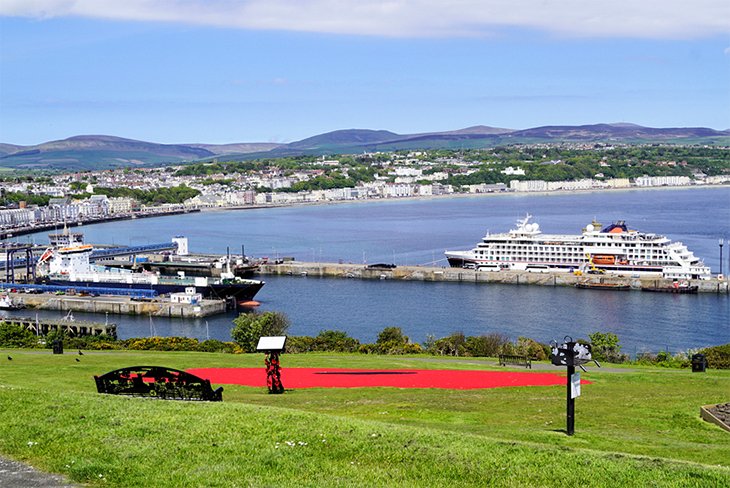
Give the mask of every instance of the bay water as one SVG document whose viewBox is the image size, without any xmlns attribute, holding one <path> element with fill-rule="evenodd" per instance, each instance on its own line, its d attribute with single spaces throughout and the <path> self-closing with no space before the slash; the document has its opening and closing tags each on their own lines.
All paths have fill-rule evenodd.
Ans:
<svg viewBox="0 0 730 488">
<path fill-rule="evenodd" d="M 717 273 L 720 269 L 719 238 L 725 241 L 723 263 L 724 272 L 730 265 L 730 187 L 505 195 L 378 201 L 242 210 L 226 210 L 89 225 L 79 228 L 88 243 L 138 245 L 169 241 L 175 235 L 187 236 L 192 253 L 244 253 L 256 257 L 292 257 L 299 261 L 370 263 L 383 262 L 399 265 L 447 265 L 443 253 L 446 249 L 469 249 L 487 233 L 505 232 L 529 212 L 545 233 L 576 234 L 595 218 L 604 224 L 623 219 L 630 228 L 664 235 L 687 246 Z M 423 342 L 428 335 L 442 337 L 458 331 L 470 336 L 498 332 L 514 339 L 521 335 L 544 342 L 569 336 L 581 339 L 596 331 L 617 333 L 625 353 L 666 350 L 673 352 L 730 342 L 730 296 L 712 294 L 680 295 L 588 290 L 543 286 L 350 280 L 307 277 L 264 277 L 266 284 L 257 296 L 262 311 L 272 310 L 285 313 L 292 321 L 290 335 L 314 335 L 325 329 L 340 329 L 364 342 L 373 342 L 384 327 L 399 326 L 414 342 Z M 176 319 L 75 314 L 79 318 L 117 323 L 120 338 L 156 335 L 172 335 L 229 340 L 235 312 L 201 319 Z M 18 240 L 48 243 L 46 234 L 24 236 Z M 39 316 L 59 316 L 58 312 L 38 311 Z"/>
</svg>

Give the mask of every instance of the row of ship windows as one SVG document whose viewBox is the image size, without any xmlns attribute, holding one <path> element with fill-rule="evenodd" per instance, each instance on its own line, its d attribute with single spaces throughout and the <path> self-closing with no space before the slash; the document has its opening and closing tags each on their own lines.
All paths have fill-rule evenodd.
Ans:
<svg viewBox="0 0 730 488">
<path fill-rule="evenodd" d="M 504 254 L 527 255 L 544 256 L 548 255 L 563 256 L 569 255 L 574 256 L 584 256 L 583 251 L 579 252 L 574 249 L 559 248 L 551 250 L 544 251 L 540 249 L 536 251 L 523 250 L 497 249 L 493 250 L 492 254 Z M 640 257 L 644 258 L 649 257 L 657 259 L 666 257 L 666 251 L 662 250 L 649 250 L 643 249 L 636 252 L 630 252 L 627 254 L 629 258 Z M 483 250 L 478 250 L 476 254 L 484 255 L 489 253 L 489 251 Z"/>
<path fill-rule="evenodd" d="M 584 242 L 574 243 L 582 248 L 587 247 L 619 247 L 634 248 L 638 247 L 653 248 L 661 248 L 666 246 L 666 242 L 625 242 L 599 241 L 588 243 Z M 521 248 L 537 245 L 546 246 L 558 246 L 567 244 L 570 242 L 552 241 L 544 241 L 540 242 L 528 241 L 514 241 L 507 243 L 500 243 L 494 242 L 488 243 L 484 243 L 484 245 L 490 245 L 494 247 L 504 247 L 506 244 L 510 246 L 515 245 Z"/>
<path fill-rule="evenodd" d="M 494 256 L 490 255 L 482 258 L 491 261 L 529 261 L 529 258 L 539 258 L 539 261 L 546 262 L 578 262 L 585 261 L 582 256 L 571 255 L 567 254 L 554 254 L 554 253 L 548 256 L 541 256 L 531 255 L 533 256 L 516 255 L 502 256 L 498 255 Z M 643 262 L 651 262 L 656 265 L 670 265 L 674 263 L 667 259 L 663 259 L 658 256 L 642 256 L 634 261 Z"/>
<path fill-rule="evenodd" d="M 556 246 L 533 246 L 511 245 L 495 245 L 490 247 L 496 251 L 503 250 L 554 251 L 562 251 L 585 252 L 586 248 L 584 247 Z M 664 253 L 666 252 L 662 246 L 651 244 L 653 245 L 645 245 L 640 249 L 637 250 L 640 252 L 652 251 Z M 636 244 L 628 244 L 619 246 L 612 243 L 597 243 L 592 245 L 592 247 L 618 247 L 635 248 Z"/>
</svg>

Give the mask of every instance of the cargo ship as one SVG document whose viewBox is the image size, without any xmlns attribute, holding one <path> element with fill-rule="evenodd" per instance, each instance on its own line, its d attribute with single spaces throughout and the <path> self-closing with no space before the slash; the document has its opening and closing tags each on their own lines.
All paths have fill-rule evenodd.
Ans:
<svg viewBox="0 0 730 488">
<path fill-rule="evenodd" d="M 465 251 L 445 251 L 446 256 L 451 267 L 463 267 L 484 270 L 515 270 L 538 272 L 554 271 L 570 272 L 589 270 L 604 273 L 631 275 L 651 275 L 680 280 L 712 278 L 710 269 L 680 242 L 673 242 L 665 236 L 630 230 L 623 220 L 604 227 L 594 221 L 586 226 L 580 235 L 542 234 L 539 224 L 531 222 L 529 214 L 523 219 L 518 220 L 515 228 L 506 233 L 488 234 L 473 249 Z"/>
<path fill-rule="evenodd" d="M 264 285 L 263 281 L 239 278 L 229 271 L 221 273 L 221 277 L 187 276 L 182 273 L 175 275 L 166 275 L 150 272 L 135 272 L 127 270 L 96 265 L 89 260 L 94 249 L 93 245 L 72 242 L 65 247 L 50 247 L 38 261 L 38 282 L 42 284 L 64 286 L 80 291 L 84 288 L 102 288 L 153 290 L 159 295 L 181 292 L 201 293 L 204 298 L 221 299 L 241 305 L 251 301 Z"/>
</svg>

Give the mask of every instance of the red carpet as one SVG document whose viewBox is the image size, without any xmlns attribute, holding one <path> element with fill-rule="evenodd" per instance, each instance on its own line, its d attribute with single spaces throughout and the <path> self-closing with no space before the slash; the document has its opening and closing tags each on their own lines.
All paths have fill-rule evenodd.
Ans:
<svg viewBox="0 0 730 488">
<path fill-rule="evenodd" d="M 310 388 L 328 388 L 381 387 L 416 388 L 469 389 L 526 386 L 566 385 L 566 376 L 550 373 L 460 370 L 373 370 L 326 368 L 281 368 L 281 379 L 285 389 Z M 200 368 L 186 370 L 192 374 L 210 380 L 212 384 L 233 384 L 266 388 L 266 370 L 262 368 Z M 582 380 L 582 384 L 590 383 Z"/>
</svg>

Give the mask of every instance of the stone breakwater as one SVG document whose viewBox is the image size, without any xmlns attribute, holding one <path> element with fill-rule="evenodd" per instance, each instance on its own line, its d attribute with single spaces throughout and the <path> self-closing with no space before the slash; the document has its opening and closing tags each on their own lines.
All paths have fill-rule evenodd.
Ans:
<svg viewBox="0 0 730 488">
<path fill-rule="evenodd" d="M 398 266 L 394 268 L 382 267 L 370 267 L 360 264 L 324 263 L 288 261 L 280 264 L 262 264 L 258 272 L 262 275 L 302 276 L 355 279 L 448 282 L 512 284 L 518 285 L 566 286 L 573 287 L 579 284 L 599 285 L 622 287 L 639 291 L 643 288 L 663 288 L 672 286 L 673 280 L 646 276 L 637 278 L 626 275 L 600 275 L 586 274 L 579 276 L 571 273 L 557 272 L 495 271 L 481 271 L 459 268 L 412 266 Z M 709 280 L 689 280 L 688 285 L 697 286 L 700 293 L 711 293 L 728 294 L 728 281 L 715 278 Z"/>
</svg>

